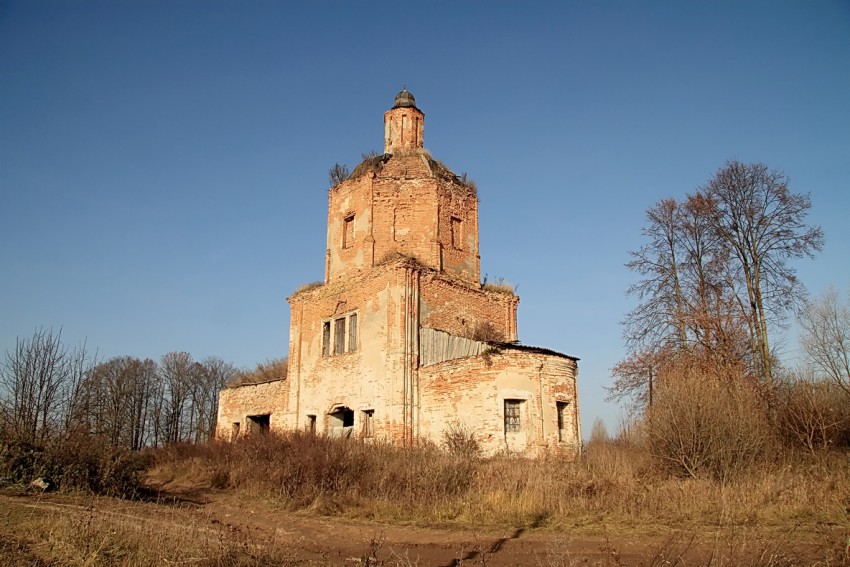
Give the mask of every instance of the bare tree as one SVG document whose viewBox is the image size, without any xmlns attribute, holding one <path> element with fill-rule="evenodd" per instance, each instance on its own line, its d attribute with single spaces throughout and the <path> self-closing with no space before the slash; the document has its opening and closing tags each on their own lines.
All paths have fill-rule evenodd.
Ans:
<svg viewBox="0 0 850 567">
<path fill-rule="evenodd" d="M 76 397 L 76 389 L 81 375 L 85 373 L 87 357 L 84 347 L 69 349 L 61 343 L 61 331 L 55 334 L 50 330 L 40 328 L 35 331 L 30 339 L 18 338 L 14 352 L 6 352 L 5 361 L 0 368 L 0 415 L 3 429 L 23 441 L 39 443 L 62 431 L 67 422 L 69 402 Z"/>
<path fill-rule="evenodd" d="M 816 368 L 842 389 L 846 395 L 850 397 L 850 304 L 840 304 L 838 293 L 834 288 L 830 288 L 819 298 L 806 302 L 799 315 L 799 321 L 803 330 L 801 342 L 810 362 Z"/>
<path fill-rule="evenodd" d="M 151 407 L 158 377 L 156 363 L 150 359 L 142 360 L 128 356 L 114 358 L 98 365 L 90 372 L 85 384 L 85 403 L 82 411 L 78 413 L 78 419 L 85 424 L 88 432 L 105 437 L 114 445 L 132 449 L 140 449 L 148 443 L 151 427 Z"/>
<path fill-rule="evenodd" d="M 172 352 L 162 356 L 160 368 L 164 388 L 163 397 L 163 415 L 162 440 L 166 443 L 172 443 L 187 440 L 190 427 L 190 404 L 194 380 L 197 374 L 197 370 L 190 354 L 186 352 Z"/>
<path fill-rule="evenodd" d="M 724 367 L 726 373 L 737 368 L 747 349 L 741 349 L 741 342 L 747 336 L 734 297 L 734 287 L 726 284 L 734 278 L 724 242 L 713 232 L 714 202 L 705 195 L 689 195 L 682 204 L 674 199 L 664 199 L 646 212 L 647 225 L 641 231 L 648 242 L 635 252 L 627 266 L 642 278 L 627 290 L 640 301 L 638 306 L 629 313 L 624 322 L 628 355 L 611 370 L 615 380 L 609 390 L 609 399 L 630 400 L 632 410 L 640 411 L 652 404 L 654 391 L 664 367 L 683 357 L 700 361 L 703 366 L 710 361 Z"/>
<path fill-rule="evenodd" d="M 330 185 L 332 187 L 334 187 L 343 181 L 345 181 L 350 176 L 350 172 L 347 166 L 343 164 L 336 163 L 328 172 Z"/>
<path fill-rule="evenodd" d="M 642 235 L 649 240 L 638 250 L 631 253 L 632 259 L 626 266 L 641 276 L 641 280 L 629 287 L 628 294 L 638 297 L 639 305 L 628 314 L 625 322 L 627 342 L 633 347 L 658 347 L 672 341 L 678 343 L 680 348 L 686 348 L 688 341 L 685 322 L 685 309 L 681 286 L 681 249 L 679 237 L 681 217 L 680 204 L 674 199 L 664 199 L 646 212 L 648 224 L 642 230 Z"/>
<path fill-rule="evenodd" d="M 779 172 L 770 170 L 762 163 L 745 164 L 730 160 L 699 193 L 714 202 L 712 225 L 716 234 L 728 248 L 735 262 L 746 291 L 746 301 L 740 301 L 746 312 L 752 338 L 751 342 L 756 373 L 769 388 L 773 385 L 773 360 L 768 332 L 770 323 L 781 323 L 790 308 L 804 297 L 804 289 L 797 279 L 794 268 L 788 265 L 788 259 L 814 256 L 823 246 L 823 234 L 821 228 L 805 225 L 805 218 L 811 206 L 810 196 L 790 193 L 787 178 Z"/>
<path fill-rule="evenodd" d="M 233 378 L 236 373 L 235 367 L 218 357 L 212 356 L 203 360 L 195 387 L 193 391 L 193 412 L 196 416 L 195 422 L 194 437 L 194 442 L 205 442 L 214 435 L 217 418 L 218 406 L 218 393 Z"/>
</svg>

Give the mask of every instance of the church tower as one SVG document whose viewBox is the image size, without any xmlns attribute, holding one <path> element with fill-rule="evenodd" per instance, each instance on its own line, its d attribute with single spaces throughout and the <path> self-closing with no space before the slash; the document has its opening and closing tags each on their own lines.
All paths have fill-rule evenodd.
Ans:
<svg viewBox="0 0 850 567">
<path fill-rule="evenodd" d="M 474 185 L 454 173 L 423 149 L 424 114 L 417 106 L 413 95 L 405 89 L 396 95 L 393 107 L 384 114 L 385 154 L 365 158 L 354 170 L 348 178 L 330 189 L 327 243 L 326 283 L 378 266 L 393 258 L 407 257 L 424 266 L 480 287 L 480 265 L 478 231 L 478 202 Z"/>
</svg>

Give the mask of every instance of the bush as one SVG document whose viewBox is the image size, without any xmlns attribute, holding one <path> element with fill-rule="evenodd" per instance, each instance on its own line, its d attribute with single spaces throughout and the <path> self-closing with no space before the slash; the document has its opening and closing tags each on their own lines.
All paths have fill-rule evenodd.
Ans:
<svg viewBox="0 0 850 567">
<path fill-rule="evenodd" d="M 773 435 L 766 409 L 751 387 L 743 380 L 725 381 L 692 369 L 669 377 L 658 387 L 654 403 L 647 411 L 646 434 L 649 450 L 661 467 L 674 475 L 726 481 L 747 471 L 764 459 L 773 444 Z"/>
<path fill-rule="evenodd" d="M 790 445 L 804 448 L 811 452 L 850 445 L 850 406 L 847 402 L 842 389 L 836 383 L 802 378 L 783 385 L 777 390 L 777 424 L 781 437 Z"/>
<path fill-rule="evenodd" d="M 474 432 L 467 427 L 462 423 L 457 422 L 455 423 L 450 423 L 443 433 L 443 445 L 450 454 L 464 458 L 476 459 L 481 456 L 482 450 Z"/>
<path fill-rule="evenodd" d="M 140 453 L 114 447 L 103 439 L 86 435 L 79 435 L 53 440 L 41 445 L 7 439 L 0 441 L 0 475 L 9 483 L 27 485 L 37 479 L 42 479 L 51 490 L 83 490 L 98 494 L 123 497 L 134 497 L 140 486 L 142 474 L 148 463 L 148 459 Z"/>
</svg>

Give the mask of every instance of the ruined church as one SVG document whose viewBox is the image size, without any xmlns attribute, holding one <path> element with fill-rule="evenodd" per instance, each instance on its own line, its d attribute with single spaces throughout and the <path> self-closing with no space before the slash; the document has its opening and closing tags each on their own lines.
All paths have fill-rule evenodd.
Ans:
<svg viewBox="0 0 850 567">
<path fill-rule="evenodd" d="M 396 96 L 393 107 L 384 114 L 384 154 L 368 157 L 329 191 L 324 283 L 296 291 L 288 300 L 291 310 L 288 375 L 282 379 L 224 389 L 220 395 L 217 437 L 228 440 L 252 432 L 300 429 L 316 433 L 411 445 L 427 439 L 440 445 L 448 432 L 472 433 L 486 453 L 507 452 L 530 456 L 556 452 L 572 457 L 581 449 L 577 391 L 578 358 L 543 348 L 519 344 L 517 329 L 518 298 L 510 287 L 481 284 L 476 185 L 454 173 L 423 149 L 424 114 L 416 105 L 413 95 L 405 89 Z"/>
</svg>

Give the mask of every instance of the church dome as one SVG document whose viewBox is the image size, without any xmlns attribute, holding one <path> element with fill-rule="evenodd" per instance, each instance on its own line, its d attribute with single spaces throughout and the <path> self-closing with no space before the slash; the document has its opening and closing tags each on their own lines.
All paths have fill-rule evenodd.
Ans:
<svg viewBox="0 0 850 567">
<path fill-rule="evenodd" d="M 409 107 L 416 108 L 415 97 L 405 88 L 395 96 L 394 108 L 403 107 Z"/>
</svg>

